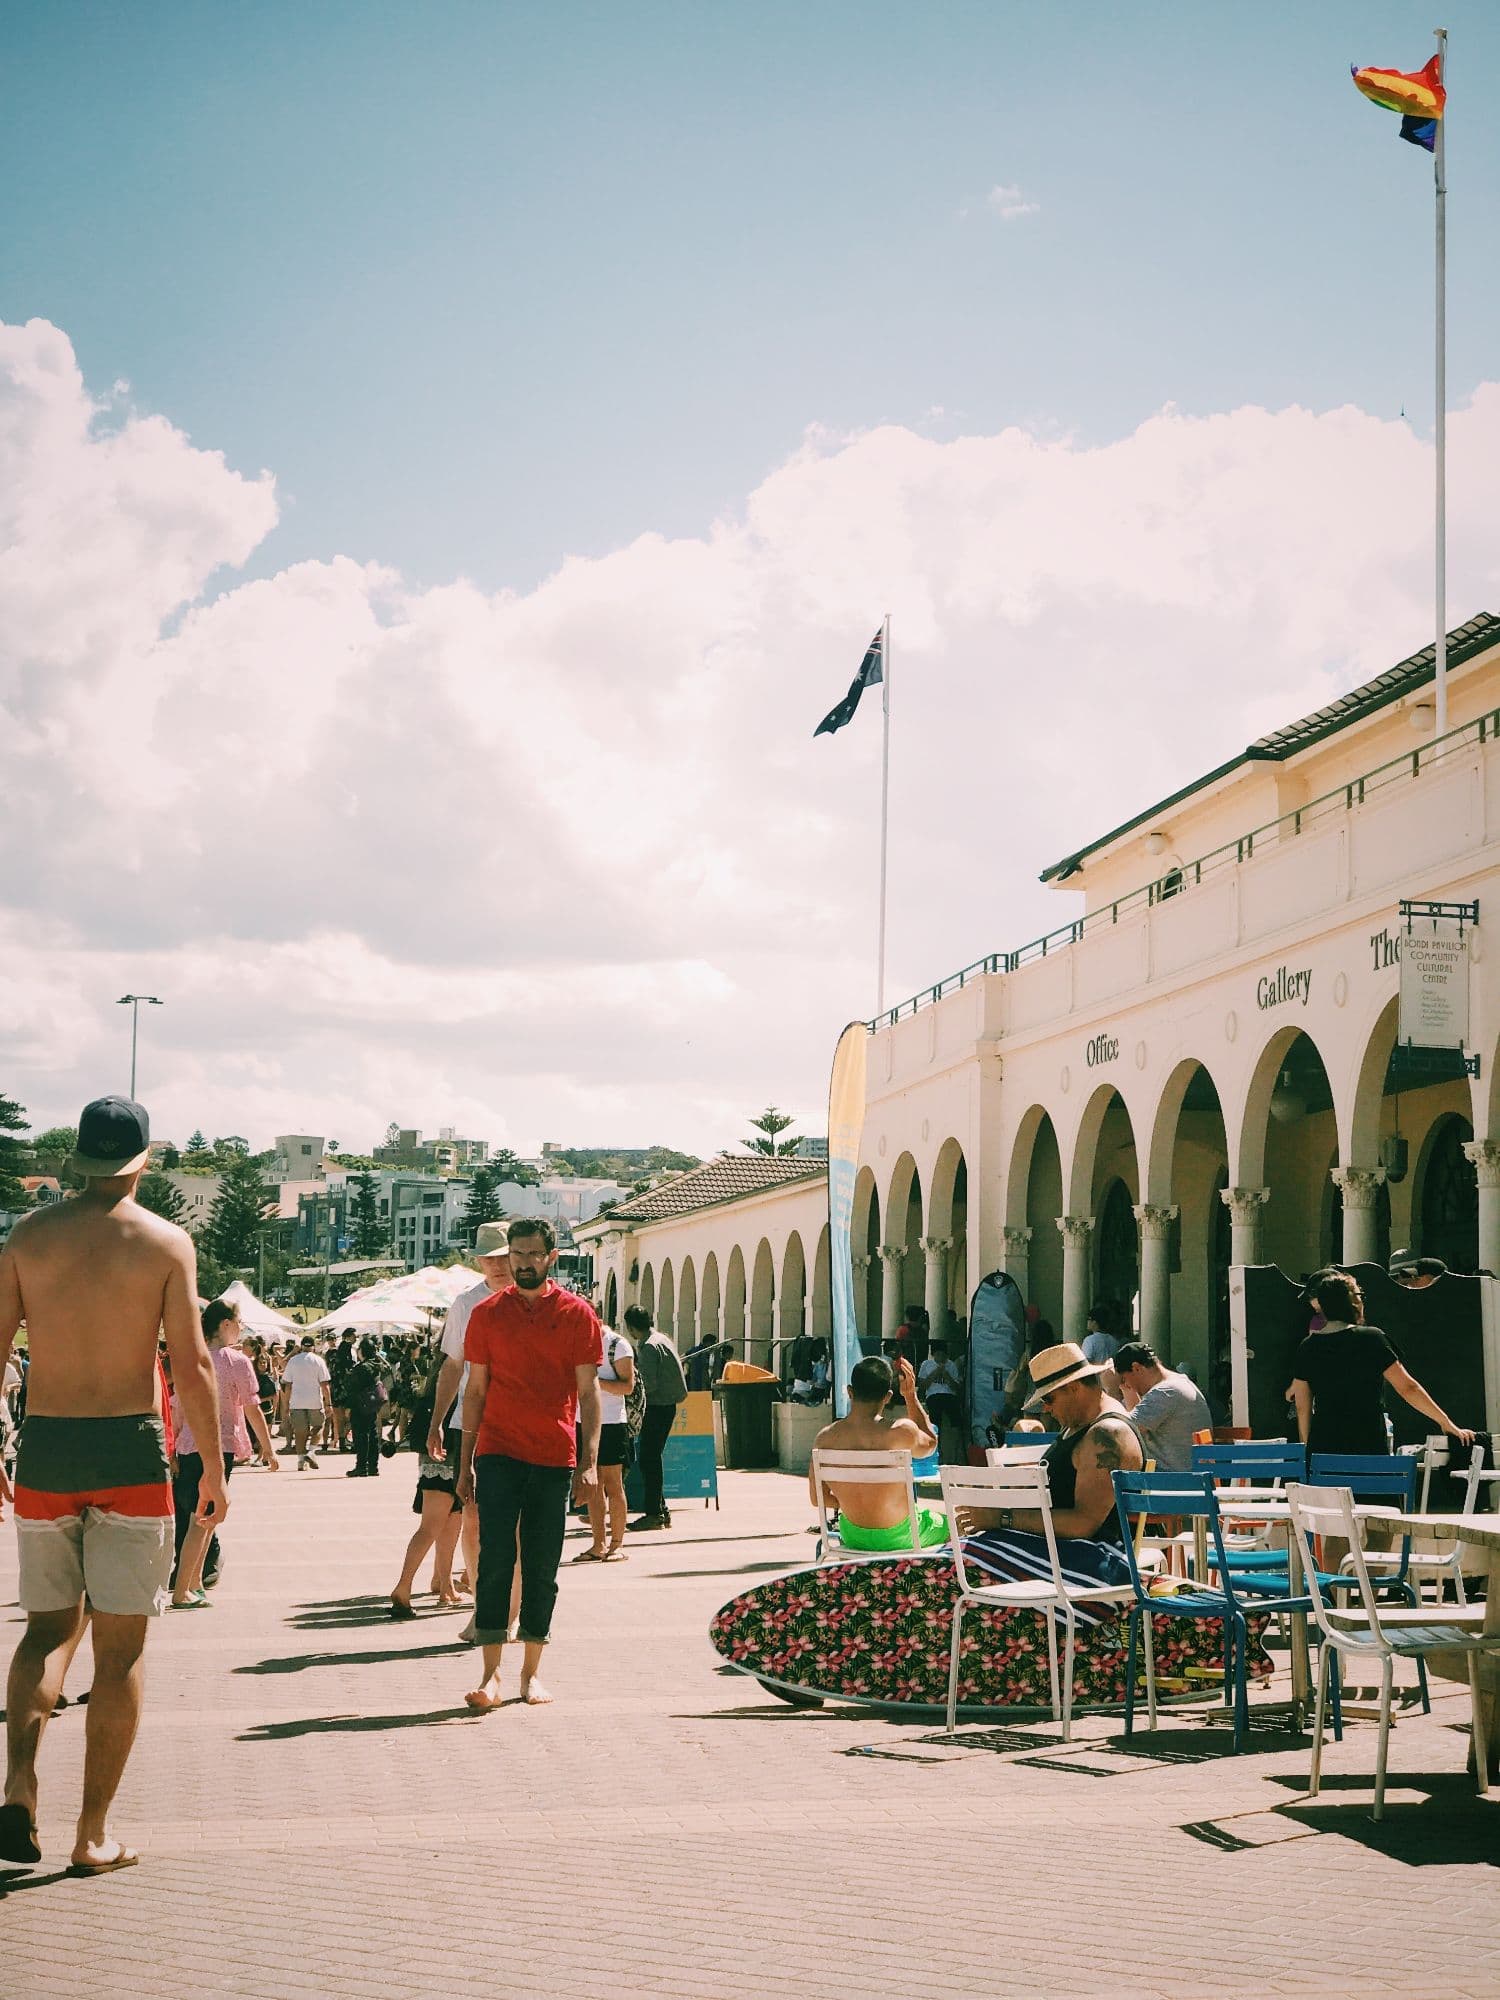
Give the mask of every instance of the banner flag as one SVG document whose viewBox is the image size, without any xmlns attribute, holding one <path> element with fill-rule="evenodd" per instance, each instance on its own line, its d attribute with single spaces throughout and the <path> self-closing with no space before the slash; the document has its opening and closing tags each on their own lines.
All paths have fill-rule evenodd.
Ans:
<svg viewBox="0 0 1500 2000">
<path fill-rule="evenodd" d="M 868 1028 L 864 1022 L 853 1022 L 842 1033 L 835 1052 L 830 1085 L 828 1136 L 828 1176 L 834 1415 L 842 1418 L 849 1411 L 849 1375 L 861 1357 L 854 1294 L 852 1227 L 854 1194 L 865 1109 Z"/>
<path fill-rule="evenodd" d="M 860 668 L 844 698 L 821 721 L 814 733 L 816 737 L 825 733 L 834 733 L 851 721 L 866 687 L 881 685 L 884 679 L 884 625 L 873 638 L 861 663 Z"/>
</svg>

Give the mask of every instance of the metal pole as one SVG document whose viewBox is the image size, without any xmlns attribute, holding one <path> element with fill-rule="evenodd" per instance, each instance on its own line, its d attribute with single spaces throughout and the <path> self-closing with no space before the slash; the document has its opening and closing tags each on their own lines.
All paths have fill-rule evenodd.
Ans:
<svg viewBox="0 0 1500 2000">
<path fill-rule="evenodd" d="M 882 652 L 882 702 L 883 724 L 880 859 L 877 1001 L 877 1017 L 885 1012 L 887 873 L 891 666 L 890 617 L 887 613 L 883 625 Z"/>
<path fill-rule="evenodd" d="M 136 1094 L 137 1052 L 139 996 L 131 996 L 132 1016 L 131 1076 L 130 1087 L 130 1097 L 134 1102 Z"/>
<path fill-rule="evenodd" d="M 1436 313 L 1435 318 L 1435 594 L 1436 620 L 1435 653 L 1435 735 L 1440 738 L 1447 732 L 1446 641 L 1446 189 L 1445 154 L 1446 106 L 1436 122 L 1434 152 Z M 1436 29 L 1439 81 L 1446 87 L 1447 29 Z"/>
</svg>

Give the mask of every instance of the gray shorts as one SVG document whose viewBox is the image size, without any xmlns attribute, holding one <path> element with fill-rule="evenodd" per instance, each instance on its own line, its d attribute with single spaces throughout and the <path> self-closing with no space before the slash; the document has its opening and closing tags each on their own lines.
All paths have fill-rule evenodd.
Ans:
<svg viewBox="0 0 1500 2000">
<path fill-rule="evenodd" d="M 134 1517 L 90 1506 L 56 1520 L 19 1520 L 19 1601 L 28 1614 L 70 1610 L 86 1597 L 91 1610 L 113 1616 L 156 1616 L 165 1608 L 174 1555 L 174 1525 L 171 1517 Z"/>
<path fill-rule="evenodd" d="M 105 1615 L 153 1616 L 163 1608 L 173 1559 L 174 1521 L 162 1422 L 151 1413 L 99 1418 L 28 1417 L 22 1431 L 15 1484 L 21 1606 L 30 1614 L 72 1610 L 86 1598 L 92 1609 Z"/>
</svg>

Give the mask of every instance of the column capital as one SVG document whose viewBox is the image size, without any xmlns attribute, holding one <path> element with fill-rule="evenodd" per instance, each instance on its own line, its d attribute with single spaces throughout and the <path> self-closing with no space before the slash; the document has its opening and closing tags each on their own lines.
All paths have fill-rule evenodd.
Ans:
<svg viewBox="0 0 1500 2000">
<path fill-rule="evenodd" d="M 1259 1210 L 1269 1202 L 1271 1191 L 1268 1187 L 1236 1187 L 1219 1190 L 1219 1199 L 1230 1210 L 1232 1222 L 1241 1227 L 1253 1224 L 1258 1218 Z"/>
<path fill-rule="evenodd" d="M 889 1266 L 898 1266 L 905 1258 L 907 1254 L 905 1245 L 883 1244 L 878 1247 L 879 1258 Z"/>
<path fill-rule="evenodd" d="M 1340 1189 L 1345 1210 L 1373 1210 L 1377 1202 L 1379 1189 L 1386 1179 L 1385 1167 L 1377 1165 L 1372 1167 L 1338 1166 L 1330 1169 L 1330 1179 Z"/>
<path fill-rule="evenodd" d="M 1462 1149 L 1466 1158 L 1475 1168 L 1478 1185 L 1487 1188 L 1500 1187 L 1500 1142 L 1489 1140 L 1477 1140 L 1462 1144 Z"/>
<path fill-rule="evenodd" d="M 1177 1205 L 1136 1204 L 1132 1211 L 1139 1225 L 1142 1239 L 1149 1241 L 1164 1241 L 1168 1239 L 1172 1223 L 1178 1218 L 1179 1210 Z"/>
<path fill-rule="evenodd" d="M 852 1267 L 855 1273 L 860 1274 L 867 1273 L 871 1267 L 872 1259 L 867 1255 L 865 1256 L 856 1256 L 852 1258 Z"/>
<path fill-rule="evenodd" d="M 928 1259 L 944 1256 L 953 1248 L 953 1239 L 949 1237 L 922 1237 L 920 1241 L 920 1248 Z"/>
<path fill-rule="evenodd" d="M 1055 1218 L 1055 1226 L 1067 1241 L 1077 1243 L 1085 1242 L 1095 1226 L 1094 1216 L 1066 1215 Z"/>
<path fill-rule="evenodd" d="M 1006 1249 L 1013 1253 L 1026 1250 L 1033 1236 L 1033 1229 L 1028 1226 L 1021 1227 L 1005 1226 L 1003 1230 L 1003 1238 Z"/>
</svg>

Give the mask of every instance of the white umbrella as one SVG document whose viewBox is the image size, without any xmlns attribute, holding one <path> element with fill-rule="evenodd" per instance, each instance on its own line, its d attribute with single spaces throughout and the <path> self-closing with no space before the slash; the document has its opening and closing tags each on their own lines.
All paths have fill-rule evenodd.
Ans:
<svg viewBox="0 0 1500 2000">
<path fill-rule="evenodd" d="M 351 1327 L 398 1326 L 414 1330 L 427 1324 L 427 1310 L 411 1301 L 395 1297 L 382 1297 L 373 1294 L 362 1298 L 351 1298 L 313 1322 L 311 1330 L 320 1331 Z"/>
<path fill-rule="evenodd" d="M 283 1340 L 289 1336 L 298 1336 L 302 1330 L 296 1323 L 284 1317 L 263 1303 L 243 1280 L 236 1279 L 219 1295 L 223 1303 L 238 1307 L 241 1325 L 246 1331 Z"/>
</svg>

